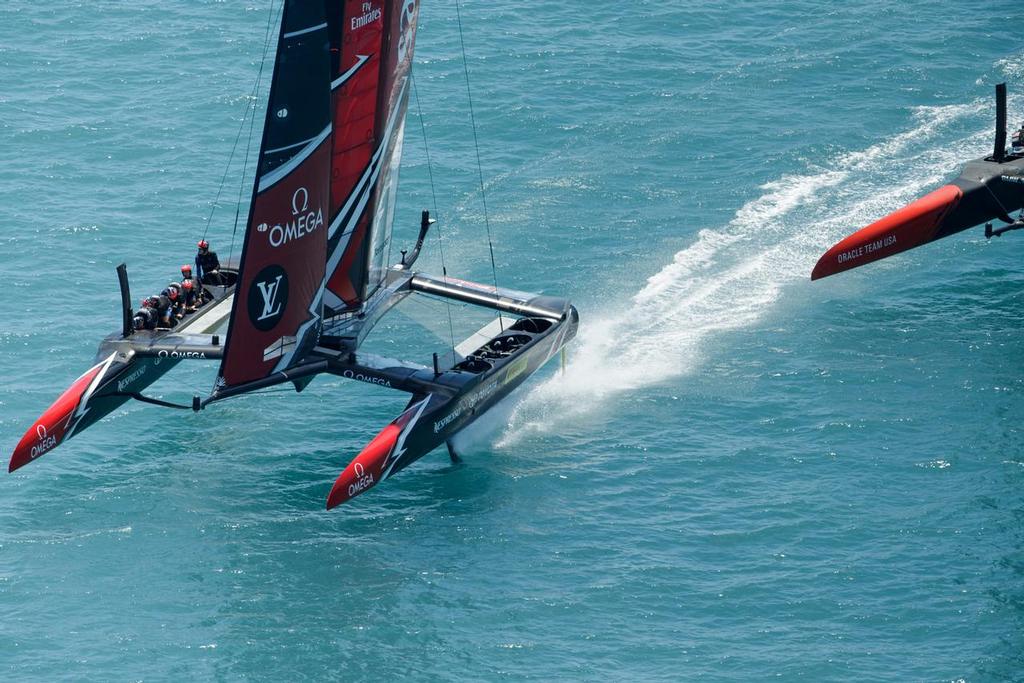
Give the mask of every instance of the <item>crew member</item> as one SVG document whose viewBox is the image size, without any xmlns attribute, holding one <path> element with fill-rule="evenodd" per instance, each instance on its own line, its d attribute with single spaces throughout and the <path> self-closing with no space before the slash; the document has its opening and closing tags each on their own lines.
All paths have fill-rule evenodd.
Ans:
<svg viewBox="0 0 1024 683">
<path fill-rule="evenodd" d="M 171 313 L 176 320 L 180 320 L 184 314 L 184 304 L 183 289 L 181 283 L 176 282 L 172 282 L 161 292 L 171 300 Z"/>
<path fill-rule="evenodd" d="M 140 309 L 136 311 L 133 317 L 133 326 L 135 330 L 152 330 L 157 327 L 158 319 L 158 315 L 156 311 L 148 305 L 149 299 L 147 299 L 142 302 Z"/>
<path fill-rule="evenodd" d="M 224 278 L 220 272 L 220 264 L 216 252 L 209 250 L 209 244 L 205 239 L 198 242 L 198 252 L 195 260 L 197 277 L 201 284 L 205 284 L 220 285 L 224 284 Z"/>
<path fill-rule="evenodd" d="M 213 295 L 203 288 L 201 282 L 193 277 L 193 269 L 191 265 L 186 264 L 181 267 L 182 281 L 183 287 L 186 281 L 191 281 L 193 284 L 193 290 L 195 301 L 194 307 L 198 308 L 207 302 L 213 299 Z"/>
<path fill-rule="evenodd" d="M 200 304 L 198 293 L 196 291 L 192 279 L 186 279 L 181 282 L 182 292 L 182 306 L 185 314 L 194 312 Z"/>
<path fill-rule="evenodd" d="M 1011 139 L 1012 152 L 1016 154 L 1024 152 L 1024 124 L 1021 128 L 1013 132 Z"/>
<path fill-rule="evenodd" d="M 165 289 L 160 295 L 152 296 L 147 299 L 147 305 L 156 311 L 158 319 L 158 328 L 172 328 L 176 323 L 176 319 L 173 314 L 173 309 L 172 302 L 168 294 L 168 290 Z"/>
</svg>

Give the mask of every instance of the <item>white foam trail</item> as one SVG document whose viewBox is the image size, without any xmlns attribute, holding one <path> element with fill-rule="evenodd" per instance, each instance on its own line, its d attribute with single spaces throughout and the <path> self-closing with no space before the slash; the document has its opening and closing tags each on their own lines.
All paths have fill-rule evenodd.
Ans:
<svg viewBox="0 0 1024 683">
<path fill-rule="evenodd" d="M 833 160 L 831 167 L 804 175 L 786 176 L 763 186 L 763 195 L 740 208 L 733 219 L 721 229 L 701 230 L 693 244 L 679 252 L 615 313 L 602 318 L 585 318 L 565 373 L 538 386 L 514 407 L 499 446 L 507 445 L 525 434 L 552 430 L 567 417 L 576 417 L 605 403 L 610 396 L 666 381 L 695 371 L 704 361 L 716 335 L 749 326 L 758 321 L 779 298 L 785 285 L 807 278 L 817 258 L 838 239 L 906 203 L 949 176 L 960 161 L 985 149 L 992 132 L 983 131 L 949 142 L 948 125 L 969 120 L 990 109 L 992 103 L 980 100 L 970 104 L 919 108 L 914 128 L 866 149 Z"/>
</svg>

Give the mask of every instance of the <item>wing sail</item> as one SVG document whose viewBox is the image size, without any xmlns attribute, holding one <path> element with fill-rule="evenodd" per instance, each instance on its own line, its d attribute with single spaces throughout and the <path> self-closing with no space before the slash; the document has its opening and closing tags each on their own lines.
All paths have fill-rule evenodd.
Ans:
<svg viewBox="0 0 1024 683">
<path fill-rule="evenodd" d="M 387 253 L 392 228 L 417 17 L 419 0 L 341 0 L 332 3 L 328 19 L 332 57 L 332 106 L 335 131 L 331 162 L 332 188 L 327 266 L 328 282 L 325 300 L 327 316 L 359 309 L 384 280 Z"/>
<path fill-rule="evenodd" d="M 331 135 L 329 36 L 324 3 L 287 0 L 284 9 L 253 195 L 242 252 L 238 284 L 217 389 L 254 382 L 294 366 L 316 341 L 321 324 L 326 261 L 327 223 L 330 209 Z"/>
</svg>

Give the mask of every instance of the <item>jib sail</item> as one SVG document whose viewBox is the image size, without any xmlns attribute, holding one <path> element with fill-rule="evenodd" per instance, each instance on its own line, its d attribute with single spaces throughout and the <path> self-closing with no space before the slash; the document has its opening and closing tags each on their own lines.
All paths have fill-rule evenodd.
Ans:
<svg viewBox="0 0 1024 683">
<path fill-rule="evenodd" d="M 357 309 L 383 282 L 392 229 L 419 0 L 330 0 L 328 14 L 332 59 L 332 101 L 334 132 L 331 167 L 332 183 L 325 307 L 327 316 Z"/>
<path fill-rule="evenodd" d="M 325 3 L 306 0 L 287 0 L 284 9 L 251 206 L 242 251 L 238 281 L 217 389 L 245 384 L 293 367 L 316 341 L 322 322 L 330 196 L 332 114 L 330 99 L 330 45 Z"/>
</svg>

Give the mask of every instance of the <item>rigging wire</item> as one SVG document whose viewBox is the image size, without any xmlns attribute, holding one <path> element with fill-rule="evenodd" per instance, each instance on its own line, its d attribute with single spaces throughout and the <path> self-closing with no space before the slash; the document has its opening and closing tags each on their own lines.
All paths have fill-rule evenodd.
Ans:
<svg viewBox="0 0 1024 683">
<path fill-rule="evenodd" d="M 435 188 L 430 158 L 427 134 L 415 77 L 411 75 L 414 95 L 416 102 L 418 116 L 420 120 L 432 198 L 433 207 L 435 215 L 439 215 Z M 443 239 L 440 220 L 438 221 L 436 229 L 438 247 L 442 268 L 443 280 L 447 284 L 448 278 L 445 260 Z M 451 308 L 451 302 L 446 299 L 447 315 L 453 359 L 455 355 L 454 329 Z"/>
<path fill-rule="evenodd" d="M 202 236 L 202 239 L 206 239 L 213 216 L 219 205 L 220 198 L 226 183 L 227 177 L 230 171 L 232 162 L 251 106 L 250 98 L 246 97 L 246 104 L 237 134 L 232 147 L 226 167 L 219 186 L 218 191 L 206 221 Z"/>
<path fill-rule="evenodd" d="M 471 91 L 467 57 L 461 18 L 460 1 L 455 0 L 458 25 L 469 107 L 478 171 L 480 191 L 483 208 L 493 278 L 496 297 L 498 288 L 492 236 L 489 220 L 479 144 Z M 500 322 L 502 318 L 499 310 L 497 316 Z"/>
<path fill-rule="evenodd" d="M 274 7 L 274 0 L 271 0 L 263 52 L 257 77 L 252 93 L 252 114 L 250 121 L 248 137 L 242 172 L 239 184 L 239 190 L 236 202 L 236 210 L 231 242 L 229 250 L 229 256 L 233 255 L 239 220 L 242 197 L 245 186 L 245 180 L 252 143 L 256 116 L 256 111 L 259 88 L 261 84 L 272 35 L 273 20 L 275 16 Z M 282 1 L 281 10 L 283 15 L 284 4 Z"/>
<path fill-rule="evenodd" d="M 220 197 L 227 182 L 227 175 L 231 169 L 231 163 L 234 159 L 234 154 L 238 150 L 239 142 L 242 138 L 242 132 L 246 126 L 246 119 L 249 115 L 249 109 L 255 109 L 256 92 L 259 87 L 258 77 L 252 91 L 246 99 L 246 105 L 242 113 L 242 120 L 239 124 L 239 132 L 234 135 L 234 142 L 231 146 L 231 153 L 227 157 L 227 164 L 224 168 L 224 174 L 220 179 L 220 184 L 217 188 L 217 197 L 213 200 L 213 204 L 210 208 L 210 214 L 206 219 L 206 225 L 203 229 L 203 239 L 206 240 L 207 234 L 210 230 L 210 224 L 213 220 L 213 214 L 220 205 Z M 260 60 L 260 68 L 262 68 L 270 41 L 270 21 L 273 17 L 273 0 L 270 0 L 270 14 L 267 18 L 266 35 L 263 40 L 263 56 Z"/>
</svg>

